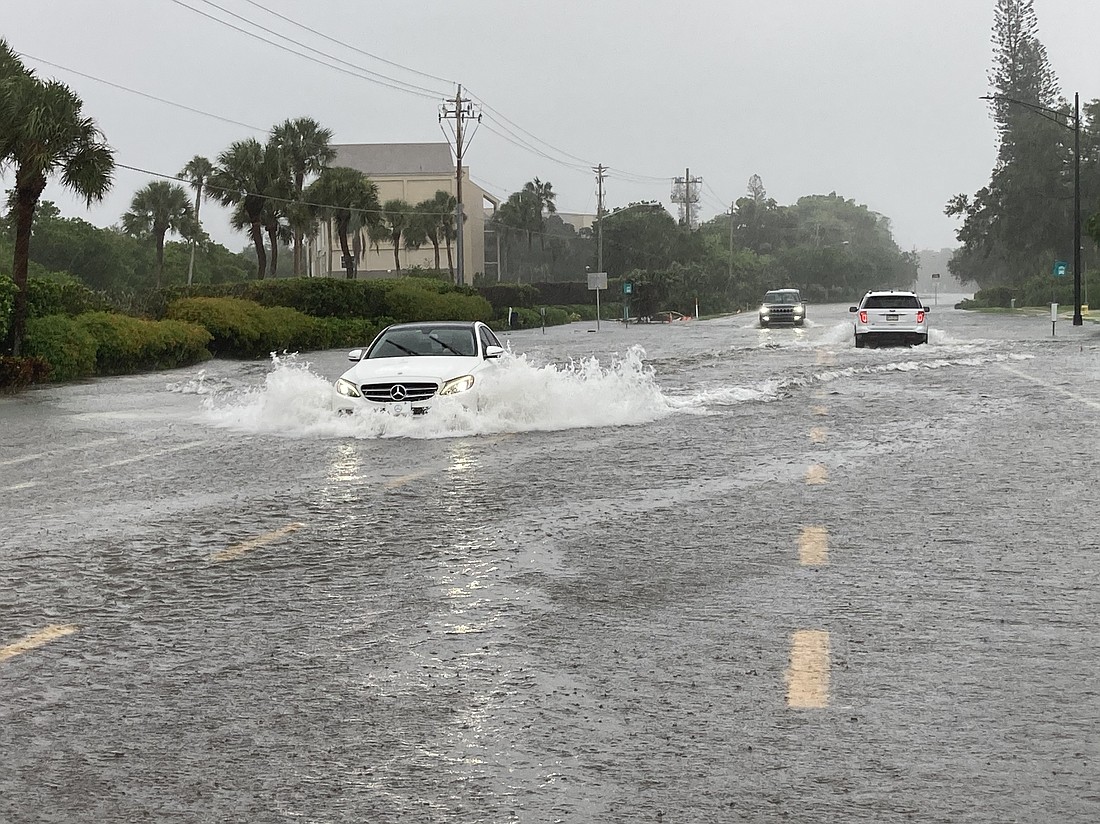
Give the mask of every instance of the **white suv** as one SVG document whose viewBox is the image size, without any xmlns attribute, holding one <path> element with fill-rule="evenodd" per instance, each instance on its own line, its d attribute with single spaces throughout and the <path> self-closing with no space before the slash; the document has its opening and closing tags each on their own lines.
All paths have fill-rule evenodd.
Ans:
<svg viewBox="0 0 1100 824">
<path fill-rule="evenodd" d="M 929 310 L 912 291 L 868 291 L 857 306 L 852 306 L 849 311 L 856 314 L 854 325 L 855 344 L 857 348 L 884 343 L 907 345 L 926 344 L 928 339 L 927 318 Z"/>
</svg>

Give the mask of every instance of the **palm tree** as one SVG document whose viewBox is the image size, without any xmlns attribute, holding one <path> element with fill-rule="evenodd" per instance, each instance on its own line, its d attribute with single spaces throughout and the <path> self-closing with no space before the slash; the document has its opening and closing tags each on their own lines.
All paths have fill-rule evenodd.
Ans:
<svg viewBox="0 0 1100 824">
<path fill-rule="evenodd" d="M 202 156 L 196 155 L 185 166 L 177 176 L 181 179 L 186 180 L 195 191 L 194 208 L 194 218 L 196 230 L 201 229 L 201 223 L 199 217 L 200 207 L 207 181 L 214 170 L 214 165 L 210 160 Z M 200 232 L 196 231 L 190 242 L 190 256 L 188 270 L 187 284 L 191 286 L 193 279 L 196 241 Z"/>
<path fill-rule="evenodd" d="M 378 226 L 368 227 L 368 235 L 371 243 L 377 251 L 381 242 L 387 240 L 392 243 L 396 271 L 400 274 L 401 269 L 399 256 L 402 238 L 411 221 L 413 210 L 407 201 L 395 198 L 386 201 L 382 206 L 381 221 Z"/>
<path fill-rule="evenodd" d="M 441 261 L 440 250 L 441 242 L 444 238 L 447 223 L 453 225 L 454 216 L 453 211 L 456 202 L 455 198 L 440 189 L 433 198 L 422 201 L 415 206 L 410 227 L 406 231 L 406 248 L 419 248 L 424 242 L 431 242 L 434 250 L 434 269 L 441 272 Z"/>
<path fill-rule="evenodd" d="M 20 356 L 27 314 L 27 279 L 31 237 L 35 210 L 50 175 L 58 175 L 63 185 L 83 197 L 88 205 L 102 199 L 111 186 L 114 167 L 114 154 L 92 119 L 83 116 L 81 99 L 59 81 L 41 81 L 24 66 L 5 41 L 0 40 L 0 162 L 0 171 L 12 166 L 15 170 L 15 181 L 10 200 L 14 217 L 15 239 L 13 262 L 13 279 L 17 288 L 6 348 L 14 356 Z"/>
<path fill-rule="evenodd" d="M 241 217 L 241 228 L 247 227 L 257 255 L 257 278 L 264 279 L 267 268 L 267 257 L 264 245 L 264 209 L 268 199 L 268 192 L 280 176 L 277 153 L 272 152 L 253 137 L 235 142 L 218 156 L 217 167 L 208 179 L 208 186 L 223 206 L 239 206 Z"/>
<path fill-rule="evenodd" d="M 549 181 L 543 182 L 536 176 L 532 181 L 525 184 L 523 192 L 528 195 L 533 196 L 535 204 L 537 204 L 537 216 L 532 222 L 536 224 L 540 233 L 540 248 L 544 248 L 545 215 L 556 213 L 555 199 L 557 194 L 552 191 L 552 185 Z M 530 232 L 527 237 L 530 241 Z"/>
<path fill-rule="evenodd" d="M 439 218 L 438 229 L 438 235 L 445 245 L 447 256 L 448 268 L 452 282 L 455 282 L 455 272 L 452 251 L 452 245 L 456 238 L 456 223 L 457 197 L 443 190 L 438 190 L 433 200 L 435 202 Z"/>
<path fill-rule="evenodd" d="M 336 151 L 329 145 L 334 133 L 330 129 L 324 128 L 313 119 L 304 117 L 293 120 L 287 120 L 272 130 L 272 136 L 281 148 L 291 176 L 293 196 L 298 201 L 302 200 L 305 177 L 310 174 L 318 174 L 336 157 Z M 299 218 L 308 218 L 308 213 L 289 209 L 287 216 L 293 230 L 294 250 L 293 273 L 298 277 L 303 270 L 302 240 L 307 226 L 299 222 Z"/>
<path fill-rule="evenodd" d="M 194 237 L 196 225 L 191 203 L 183 187 L 166 181 L 154 181 L 135 193 L 128 212 L 122 216 L 122 225 L 125 232 L 136 237 L 153 236 L 156 249 L 155 282 L 158 289 L 162 286 L 162 279 L 165 235 L 169 231 Z"/>
<path fill-rule="evenodd" d="M 315 217 L 334 223 L 340 240 L 340 244 L 345 260 L 351 257 L 352 253 L 348 243 L 349 230 L 357 233 L 362 226 L 368 227 L 368 232 L 375 231 L 381 226 L 380 208 L 377 185 L 357 170 L 344 167 L 330 167 L 324 169 L 318 178 L 304 190 L 303 197 Z M 348 268 L 348 278 L 352 277 L 352 269 Z"/>
</svg>

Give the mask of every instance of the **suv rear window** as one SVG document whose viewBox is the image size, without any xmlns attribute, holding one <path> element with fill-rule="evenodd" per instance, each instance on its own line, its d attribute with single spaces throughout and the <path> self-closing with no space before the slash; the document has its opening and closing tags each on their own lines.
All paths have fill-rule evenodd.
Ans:
<svg viewBox="0 0 1100 824">
<path fill-rule="evenodd" d="M 869 309 L 917 309 L 922 308 L 920 303 L 916 296 L 912 295 L 872 295 L 865 298 L 862 308 Z"/>
</svg>

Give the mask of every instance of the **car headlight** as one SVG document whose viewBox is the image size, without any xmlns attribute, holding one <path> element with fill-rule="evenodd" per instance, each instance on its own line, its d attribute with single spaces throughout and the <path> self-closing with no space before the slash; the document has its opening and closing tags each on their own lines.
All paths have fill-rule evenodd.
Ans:
<svg viewBox="0 0 1100 824">
<path fill-rule="evenodd" d="M 347 379 L 341 378 L 335 382 L 335 389 L 338 394 L 344 396 L 357 398 L 361 397 L 361 393 L 356 385 Z"/>
<path fill-rule="evenodd" d="M 471 388 L 474 383 L 474 377 L 471 375 L 465 375 L 448 381 L 444 384 L 439 393 L 441 396 L 457 394 Z"/>
<path fill-rule="evenodd" d="M 793 314 L 797 316 L 803 314 L 805 310 L 801 307 L 797 307 L 793 310 Z"/>
</svg>

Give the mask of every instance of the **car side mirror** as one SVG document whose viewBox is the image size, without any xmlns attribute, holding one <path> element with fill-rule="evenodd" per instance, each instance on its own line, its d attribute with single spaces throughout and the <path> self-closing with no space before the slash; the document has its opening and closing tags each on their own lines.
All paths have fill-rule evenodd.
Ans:
<svg viewBox="0 0 1100 824">
<path fill-rule="evenodd" d="M 362 359 L 364 350 L 360 349 L 353 349 L 348 354 L 348 361 L 356 362 Z"/>
<path fill-rule="evenodd" d="M 858 311 L 858 307 L 855 306 L 851 306 L 848 311 L 853 313 Z"/>
<path fill-rule="evenodd" d="M 925 312 L 925 313 L 929 313 L 931 310 L 928 306 L 924 306 L 923 308 Z"/>
<path fill-rule="evenodd" d="M 490 345 L 491 346 L 486 346 L 484 356 L 487 359 L 492 359 L 499 358 L 503 355 L 504 351 L 503 347 Z"/>
</svg>

